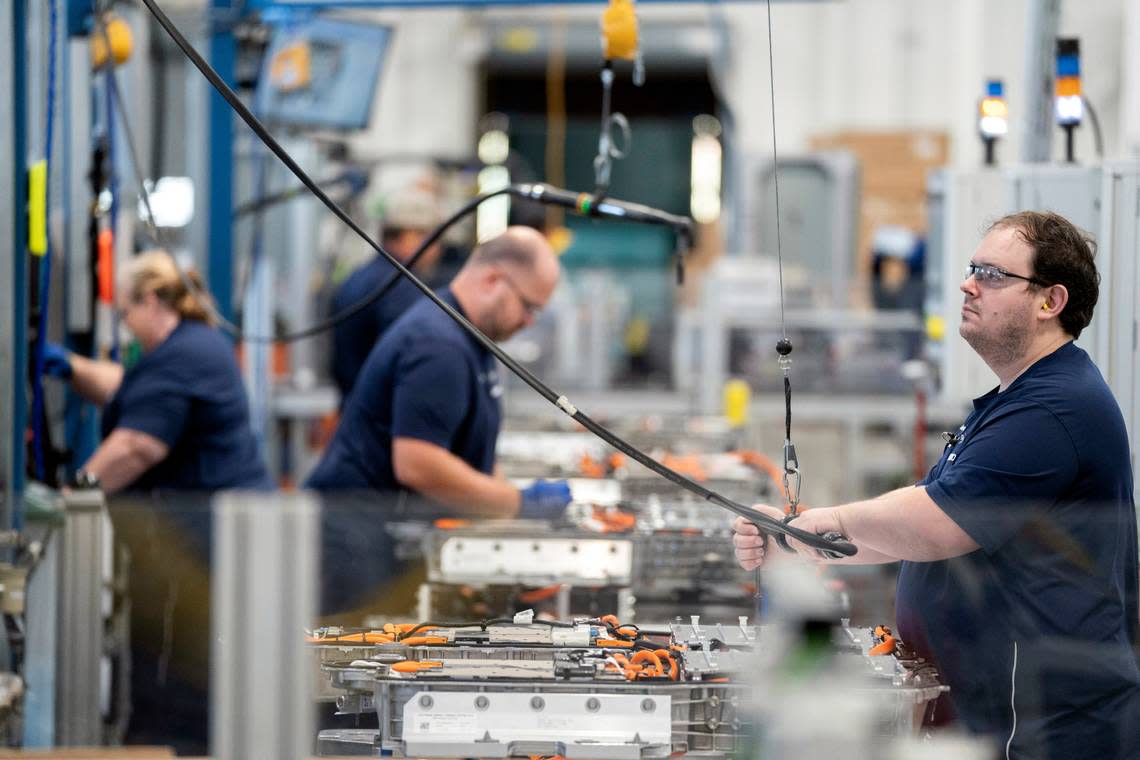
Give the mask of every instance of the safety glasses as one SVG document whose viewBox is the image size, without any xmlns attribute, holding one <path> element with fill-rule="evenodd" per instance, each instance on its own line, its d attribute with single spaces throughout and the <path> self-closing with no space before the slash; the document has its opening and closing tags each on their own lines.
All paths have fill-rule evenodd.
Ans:
<svg viewBox="0 0 1140 760">
<path fill-rule="evenodd" d="M 1036 278 L 1014 274 L 990 265 L 970 263 L 966 266 L 965 278 L 974 277 L 978 284 L 987 287 L 999 288 L 1009 283 L 1011 279 L 1016 279 L 1026 281 L 1041 287 L 1048 287 L 1048 284 Z"/>
</svg>

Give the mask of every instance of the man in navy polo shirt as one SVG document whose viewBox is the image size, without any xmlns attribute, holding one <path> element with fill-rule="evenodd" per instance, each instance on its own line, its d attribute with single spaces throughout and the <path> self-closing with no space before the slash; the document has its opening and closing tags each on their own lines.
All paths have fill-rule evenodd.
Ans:
<svg viewBox="0 0 1140 760">
<path fill-rule="evenodd" d="M 494 452 L 501 419 L 502 379 L 494 357 L 433 303 L 424 298 L 397 321 L 373 348 L 345 405 L 336 435 L 305 485 L 321 491 L 412 490 L 457 513 L 493 517 L 552 517 L 560 514 L 570 498 L 567 484 L 540 482 L 522 491 L 494 475 Z M 511 227 L 503 234 L 478 246 L 441 297 L 493 340 L 502 341 L 529 324 L 549 300 L 561 274 L 557 258 L 542 234 L 528 227 Z"/>
<path fill-rule="evenodd" d="M 965 293 L 960 333 L 1000 379 L 999 386 L 980 398 L 924 481 L 867 501 L 810 510 L 795 520 L 797 526 L 821 535 L 836 530 L 856 543 L 860 552 L 847 563 L 901 562 L 897 593 L 897 620 L 902 638 L 938 664 L 960 721 L 972 732 L 995 737 L 1004 758 L 1134 758 L 1140 756 L 1140 672 L 1138 668 L 1137 525 L 1128 437 L 1121 411 L 1096 366 L 1073 342 L 1092 318 L 1099 285 L 1091 240 L 1060 215 L 1024 211 L 996 221 L 976 251 L 960 289 Z M 758 567 L 764 560 L 764 539 L 751 524 L 739 520 L 734 538 L 738 560 L 746 568 Z M 817 558 L 815 551 L 793 540 L 796 551 Z"/>
</svg>

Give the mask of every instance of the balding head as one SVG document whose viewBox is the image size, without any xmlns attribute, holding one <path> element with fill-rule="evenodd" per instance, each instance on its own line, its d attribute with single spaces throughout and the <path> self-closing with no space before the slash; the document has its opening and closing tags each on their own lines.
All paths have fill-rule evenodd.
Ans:
<svg viewBox="0 0 1140 760">
<path fill-rule="evenodd" d="M 453 281 L 451 287 L 471 321 L 492 339 L 501 342 L 532 322 L 538 311 L 547 304 L 558 282 L 560 269 L 556 255 L 542 234 L 529 227 L 513 226 L 503 233 L 481 244 L 473 251 L 467 263 Z"/>
<path fill-rule="evenodd" d="M 533 270 L 544 258 L 556 266 L 557 261 L 548 243 L 543 235 L 533 228 L 521 226 L 512 226 L 501 234 L 478 245 L 472 253 L 468 264 L 473 266 L 506 265 L 522 270 Z"/>
</svg>

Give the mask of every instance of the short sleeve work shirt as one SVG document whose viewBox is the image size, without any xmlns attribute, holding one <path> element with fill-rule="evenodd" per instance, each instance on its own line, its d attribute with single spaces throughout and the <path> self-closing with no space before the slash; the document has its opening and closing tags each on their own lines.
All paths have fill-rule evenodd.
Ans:
<svg viewBox="0 0 1140 760">
<path fill-rule="evenodd" d="M 105 437 L 118 427 L 147 433 L 169 446 L 168 456 L 132 483 L 129 490 L 213 490 L 229 488 L 272 488 L 272 483 L 257 448 L 250 426 L 248 404 L 231 343 L 217 330 L 199 321 L 183 320 L 163 342 L 145 355 L 125 373 L 121 385 L 103 411 L 102 432 Z"/>
<path fill-rule="evenodd" d="M 385 258 L 377 257 L 351 274 L 337 290 L 332 301 L 332 314 L 341 313 L 363 300 L 394 277 L 400 278 L 384 296 L 333 329 L 332 375 L 342 395 L 342 405 L 346 401 L 373 346 L 383 333 L 423 295 L 407 278 L 400 277 L 397 270 Z"/>
<path fill-rule="evenodd" d="M 897 593 L 897 612 L 901 635 L 933 657 L 949 685 L 956 710 L 970 728 L 1009 741 L 1010 757 L 1117 757 L 1128 732 L 1140 730 L 1128 713 L 1140 706 L 1140 675 L 1131 645 L 1137 640 L 1137 527 L 1128 439 L 1120 409 L 1100 374 L 1085 352 L 1070 342 L 1033 365 L 1000 394 L 996 389 L 974 401 L 974 409 L 922 484 L 938 506 L 981 547 L 978 551 L 943 562 L 902 562 Z"/>
<path fill-rule="evenodd" d="M 389 329 L 373 349 L 342 412 L 340 426 L 322 459 L 307 482 L 307 486 L 320 490 L 372 489 L 393 490 L 400 488 L 392 467 L 392 440 L 396 437 L 414 438 L 444 448 L 477 470 L 489 474 L 493 471 L 495 445 L 501 422 L 502 383 L 494 357 L 433 303 L 426 299 L 418 302 Z M 458 302 L 449 290 L 439 292 L 444 301 L 459 310 Z"/>
</svg>

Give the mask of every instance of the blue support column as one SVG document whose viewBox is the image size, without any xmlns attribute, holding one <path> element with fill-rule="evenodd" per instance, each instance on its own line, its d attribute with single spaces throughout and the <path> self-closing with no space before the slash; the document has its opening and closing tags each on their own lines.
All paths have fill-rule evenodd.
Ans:
<svg viewBox="0 0 1140 760">
<path fill-rule="evenodd" d="M 12 0 L 10 7 L 12 61 L 10 70 L 12 149 L 11 176 L 6 183 L 11 190 L 7 202 L 14 204 L 11 229 L 11 280 L 3 284 L 10 289 L 12 309 L 11 342 L 10 430 L 11 434 L 7 495 L 11 500 L 4 503 L 6 526 L 19 530 L 23 525 L 23 493 L 25 484 L 27 411 L 26 382 L 28 367 L 27 337 L 28 321 L 28 297 L 27 138 L 27 15 L 26 0 Z"/>
<path fill-rule="evenodd" d="M 234 115 L 229 106 L 217 92 L 211 89 L 209 104 L 209 190 L 207 272 L 210 289 L 220 312 L 226 319 L 233 320 L 233 236 L 232 232 Z M 209 54 L 210 63 L 229 86 L 235 86 L 236 42 L 226 23 L 219 20 L 233 11 L 232 0 L 212 0 L 212 25 Z"/>
</svg>

